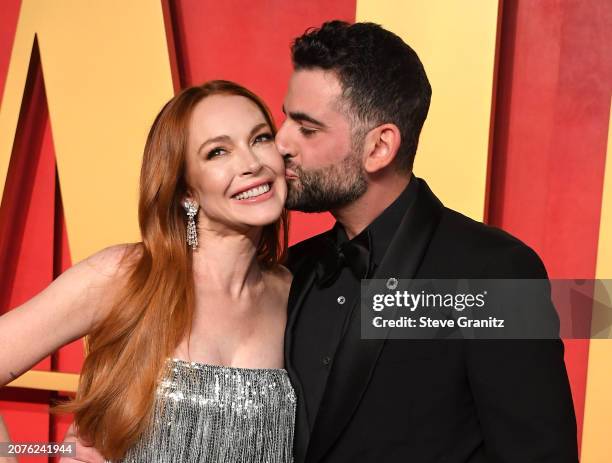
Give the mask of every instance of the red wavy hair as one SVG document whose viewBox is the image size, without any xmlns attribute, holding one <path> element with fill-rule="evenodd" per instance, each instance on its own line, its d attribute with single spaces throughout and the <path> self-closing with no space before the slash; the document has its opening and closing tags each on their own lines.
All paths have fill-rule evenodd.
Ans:
<svg viewBox="0 0 612 463">
<path fill-rule="evenodd" d="M 140 178 L 139 222 L 142 241 L 131 248 L 122 261 L 127 271 L 125 285 L 120 289 L 107 317 L 88 336 L 88 352 L 83 366 L 76 400 L 58 407 L 58 411 L 73 412 L 79 436 L 93 445 L 108 459 L 119 459 L 144 433 L 151 420 L 157 383 L 163 372 L 165 360 L 172 355 L 181 340 L 190 333 L 194 309 L 194 287 L 192 275 L 192 254 L 186 243 L 186 225 L 181 201 L 188 193 L 185 172 L 189 121 L 195 105 L 208 96 L 222 94 L 243 96 L 256 104 L 262 112 L 272 131 L 276 131 L 270 111 L 262 100 L 244 87 L 228 81 L 217 80 L 183 90 L 164 106 L 151 127 L 145 146 Z M 271 268 L 279 264 L 286 254 L 288 222 L 287 213 L 284 209 L 281 217 L 274 223 L 263 228 L 256 256 L 263 268 Z"/>
</svg>

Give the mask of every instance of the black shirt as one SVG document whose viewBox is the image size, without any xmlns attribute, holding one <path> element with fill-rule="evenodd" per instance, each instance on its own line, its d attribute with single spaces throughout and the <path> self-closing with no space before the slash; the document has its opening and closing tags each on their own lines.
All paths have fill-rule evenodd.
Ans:
<svg viewBox="0 0 612 463">
<path fill-rule="evenodd" d="M 298 375 L 306 397 L 316 398 L 305 403 L 310 431 L 313 427 L 336 351 L 349 320 L 349 315 L 357 308 L 360 297 L 360 282 L 347 267 L 343 267 L 335 283 L 328 287 L 320 287 L 315 283 L 306 297 L 294 328 L 295 342 L 310 348 L 300 349 L 294 354 L 293 363 Z M 416 179 L 412 176 L 408 185 L 395 201 L 384 210 L 360 235 L 369 233 L 372 246 L 370 250 L 370 258 L 373 263 L 374 268 L 380 265 L 406 211 L 416 198 L 418 186 Z M 332 231 L 332 238 L 338 246 L 349 239 L 342 225 L 336 222 Z"/>
</svg>

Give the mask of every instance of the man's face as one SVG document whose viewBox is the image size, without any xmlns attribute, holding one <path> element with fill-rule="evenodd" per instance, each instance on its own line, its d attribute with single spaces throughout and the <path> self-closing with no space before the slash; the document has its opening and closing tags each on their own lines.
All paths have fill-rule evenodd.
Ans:
<svg viewBox="0 0 612 463">
<path fill-rule="evenodd" d="M 285 158 L 288 192 L 286 208 L 307 212 L 319 212 L 336 209 L 352 202 L 359 198 L 367 190 L 367 180 L 362 165 L 362 139 L 352 139 L 353 132 L 348 114 L 348 107 L 341 98 L 342 90 L 339 80 L 333 72 L 317 69 L 295 71 L 290 80 L 283 108 L 287 117 L 276 135 L 277 148 Z"/>
</svg>

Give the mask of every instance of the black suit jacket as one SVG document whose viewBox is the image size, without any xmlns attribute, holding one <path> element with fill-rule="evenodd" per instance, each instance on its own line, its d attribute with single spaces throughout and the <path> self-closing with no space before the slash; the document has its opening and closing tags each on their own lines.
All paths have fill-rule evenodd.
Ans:
<svg viewBox="0 0 612 463">
<path fill-rule="evenodd" d="M 289 298 L 289 312 L 285 340 L 285 362 L 298 396 L 295 445 L 295 462 L 458 463 L 505 462 L 577 462 L 576 424 L 571 395 L 563 357 L 563 343 L 559 340 L 361 340 L 359 307 L 353 309 L 347 330 L 335 355 L 317 417 L 310 435 L 305 418 L 305 398 L 292 362 L 293 353 L 307 347 L 296 344 L 292 335 L 299 311 L 315 280 L 316 256 L 325 233 L 291 246 L 288 266 L 295 274 Z M 423 180 L 415 178 L 419 183 L 416 201 L 406 213 L 374 278 L 547 278 L 545 267 L 532 249 L 503 231 L 481 224 L 443 206 Z"/>
</svg>

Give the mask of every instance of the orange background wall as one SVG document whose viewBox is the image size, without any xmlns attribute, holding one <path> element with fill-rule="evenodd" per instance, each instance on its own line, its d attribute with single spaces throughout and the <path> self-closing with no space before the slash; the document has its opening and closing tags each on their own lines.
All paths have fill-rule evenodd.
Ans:
<svg viewBox="0 0 612 463">
<path fill-rule="evenodd" d="M 608 215 L 602 206 L 611 175 L 605 175 L 609 135 L 612 76 L 612 3 L 596 0 L 526 0 L 501 2 L 487 25 L 495 33 L 488 97 L 487 133 L 480 166 L 485 174 L 478 213 L 464 210 L 514 234 L 537 250 L 553 278 L 609 278 L 611 255 L 605 253 L 600 225 Z M 238 81 L 262 96 L 272 109 L 278 123 L 283 119 L 280 109 L 291 67 L 288 48 L 293 37 L 334 17 L 349 21 L 373 19 L 394 30 L 382 17 L 408 15 L 408 9 L 393 1 L 375 2 L 376 13 L 370 13 L 371 2 L 350 0 L 262 1 L 154 0 L 161 13 L 167 47 L 158 53 L 166 53 L 173 90 L 219 77 Z M 29 63 L 16 129 L 10 143 L 10 155 L 0 209 L 0 314 L 30 298 L 71 264 L 71 250 L 81 258 L 83 236 L 71 236 L 75 212 L 66 225 L 64 203 L 74 195 L 62 181 L 67 161 L 57 162 L 61 157 L 54 143 L 49 101 L 45 85 L 48 57 L 32 35 Z M 611 385 L 612 350 L 590 361 L 589 348 L 594 341 L 566 340 L 566 358 L 579 425 L 583 462 L 605 462 L 612 453 L 609 441 L 612 405 L 589 388 L 595 389 Z M 68 422 L 48 415 L 48 402 L 62 392 L 11 387 L 0 390 L 0 410 L 15 441 L 60 441 Z M 26 3 L 49 4 L 48 0 L 4 0 L 0 20 L 0 95 L 15 58 L 11 56 L 20 18 Z M 82 344 L 79 340 L 37 365 L 34 369 L 78 373 L 82 357 Z M 333 222 L 329 214 L 307 215 L 295 213 L 292 218 L 291 243 L 329 228 Z M 434 74 L 432 79 L 436 111 L 444 112 L 444 98 L 437 99 Z M 425 140 L 446 137 L 434 123 Z M 437 40 L 434 28 L 423 40 L 423 48 Z M 462 108 L 454 108 L 450 118 L 462 119 Z M 6 110 L 7 93 L 0 99 L 0 113 Z M 443 12 L 422 7 L 435 18 Z M 419 21 L 407 16 L 397 18 L 403 22 Z M 138 20 L 129 26 L 139 34 Z M 457 171 L 455 188 L 460 186 L 461 174 Z M 105 50 L 91 50 L 91 59 Z M 429 181 L 431 167 L 422 167 Z M 462 141 L 458 139 L 456 152 L 461 153 Z M 71 192 L 62 201 L 64 186 Z M 444 162 L 433 168 L 444 171 Z M 76 62 L 88 57 L 74 55 Z M 467 71 L 448 69 L 447 73 Z M 42 460 L 23 458 L 24 462 Z M 414 0 L 414 5 L 427 3 Z"/>
</svg>

